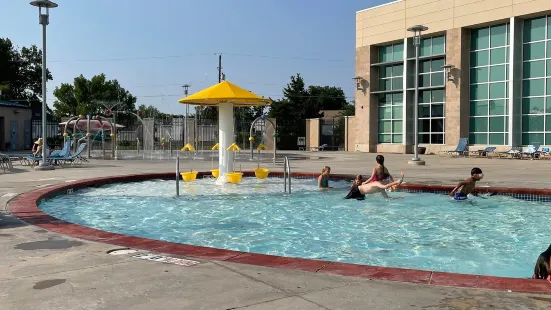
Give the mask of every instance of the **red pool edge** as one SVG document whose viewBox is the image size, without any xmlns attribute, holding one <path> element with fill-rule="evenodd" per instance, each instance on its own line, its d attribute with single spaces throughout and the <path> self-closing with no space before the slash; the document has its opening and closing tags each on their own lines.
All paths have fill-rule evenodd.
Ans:
<svg viewBox="0 0 551 310">
<path fill-rule="evenodd" d="M 544 280 L 539 280 L 486 276 L 386 267 L 353 264 L 298 258 L 285 257 L 227 250 L 162 241 L 107 232 L 63 221 L 44 213 L 38 208 L 38 204 L 42 199 L 47 198 L 68 190 L 121 182 L 132 182 L 151 179 L 164 179 L 175 178 L 175 173 L 156 173 L 116 176 L 80 180 L 39 189 L 19 195 L 9 202 L 8 209 L 10 213 L 24 222 L 58 233 L 85 240 L 120 246 L 201 259 L 305 271 L 310 272 L 383 280 L 443 286 L 486 289 L 526 293 L 551 294 L 551 283 Z M 508 188 L 496 188 L 488 187 L 477 189 L 484 192 L 511 193 L 534 195 L 551 195 L 551 190 L 543 189 Z M 400 186 L 405 189 L 434 192 L 451 190 L 453 188 L 446 186 L 407 184 Z M 293 177 L 318 177 L 317 173 L 293 173 Z M 335 179 L 353 179 L 354 175 L 331 175 Z M 199 179 L 211 172 L 198 172 Z M 282 172 L 271 172 L 270 176 L 281 176 Z M 246 171 L 244 176 L 254 176 L 253 172 Z"/>
</svg>

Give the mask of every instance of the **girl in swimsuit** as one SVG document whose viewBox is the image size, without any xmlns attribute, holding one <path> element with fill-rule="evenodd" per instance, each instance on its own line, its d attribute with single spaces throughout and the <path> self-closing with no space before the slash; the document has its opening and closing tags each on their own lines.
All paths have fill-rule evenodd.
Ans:
<svg viewBox="0 0 551 310">
<path fill-rule="evenodd" d="M 403 182 L 404 174 L 402 170 L 401 172 L 401 176 L 400 180 L 396 181 L 386 184 L 384 184 L 379 181 L 373 181 L 367 184 L 364 182 L 359 188 L 360 193 L 364 195 L 370 194 L 381 193 L 385 198 L 389 198 L 386 192 L 386 189 L 391 188 L 394 186 L 398 186 Z"/>
<path fill-rule="evenodd" d="M 331 169 L 329 166 L 325 166 L 322 171 L 321 175 L 318 178 L 318 185 L 320 189 L 327 189 L 332 187 L 329 187 L 329 177 Z"/>
<path fill-rule="evenodd" d="M 393 182 L 394 180 L 390 174 L 388 170 L 384 165 L 384 158 L 381 154 L 376 156 L 376 161 L 377 167 L 373 168 L 373 171 L 371 177 L 364 182 L 363 184 L 367 184 L 371 182 L 375 182 L 377 181 L 386 183 L 387 181 Z"/>
</svg>

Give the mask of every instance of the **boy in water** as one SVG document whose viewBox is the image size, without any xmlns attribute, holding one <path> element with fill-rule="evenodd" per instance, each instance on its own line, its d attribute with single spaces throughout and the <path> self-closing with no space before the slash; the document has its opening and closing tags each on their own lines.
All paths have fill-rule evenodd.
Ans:
<svg viewBox="0 0 551 310">
<path fill-rule="evenodd" d="M 450 196 L 451 196 L 456 200 L 466 200 L 468 195 L 472 194 L 476 196 L 476 193 L 473 193 L 474 187 L 475 189 L 476 182 L 481 180 L 485 176 L 480 168 L 475 167 L 471 171 L 471 177 L 461 182 L 450 192 Z"/>
</svg>

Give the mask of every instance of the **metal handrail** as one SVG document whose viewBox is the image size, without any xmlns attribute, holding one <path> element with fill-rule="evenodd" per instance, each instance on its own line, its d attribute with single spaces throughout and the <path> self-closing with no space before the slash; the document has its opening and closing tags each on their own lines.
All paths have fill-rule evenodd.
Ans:
<svg viewBox="0 0 551 310">
<path fill-rule="evenodd" d="M 284 181 L 284 192 L 287 192 L 288 189 L 289 195 L 291 192 L 291 169 L 288 158 L 286 155 L 284 158 L 284 169 L 283 173 Z"/>
</svg>

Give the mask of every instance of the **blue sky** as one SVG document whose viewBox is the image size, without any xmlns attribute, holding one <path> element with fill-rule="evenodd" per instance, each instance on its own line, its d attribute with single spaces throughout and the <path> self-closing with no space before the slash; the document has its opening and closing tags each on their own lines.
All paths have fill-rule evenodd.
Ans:
<svg viewBox="0 0 551 310">
<path fill-rule="evenodd" d="M 355 49 L 355 11 L 390 1 L 384 0 L 294 0 L 161 0 L 157 1 L 129 0 L 56 0 L 60 7 L 51 10 L 47 49 L 48 65 L 55 79 L 48 84 L 48 105 L 54 102 L 53 89 L 62 83 L 72 82 L 73 78 L 81 74 L 89 78 L 96 74 L 105 73 L 109 79 L 117 79 L 122 86 L 138 97 L 138 104 L 152 105 L 167 113 L 181 114 L 184 110 L 177 102 L 183 92 L 180 86 L 186 83 L 191 84 L 190 94 L 217 82 L 217 53 L 223 53 L 223 69 L 227 79 L 258 94 L 276 99 L 281 97 L 281 90 L 295 73 L 301 73 L 308 85 L 332 85 L 342 87 L 349 99 L 353 100 Z M 18 46 L 41 45 L 41 30 L 38 21 L 38 9 L 29 5 L 29 0 L 0 0 L 3 15 L 0 19 L 0 37 L 8 37 Z"/>
</svg>

